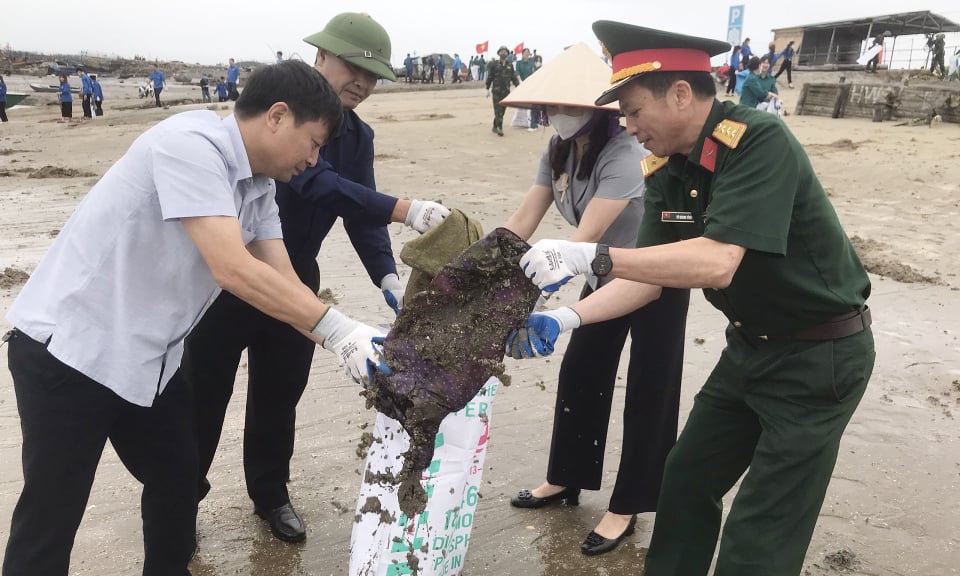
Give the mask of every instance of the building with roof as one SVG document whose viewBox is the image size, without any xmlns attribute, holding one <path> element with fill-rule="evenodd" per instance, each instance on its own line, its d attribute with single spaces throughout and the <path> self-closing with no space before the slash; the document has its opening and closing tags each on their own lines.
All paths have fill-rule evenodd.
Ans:
<svg viewBox="0 0 960 576">
<path fill-rule="evenodd" d="M 937 34 L 946 34 L 960 32 L 960 25 L 944 17 L 929 11 L 910 12 L 813 24 L 773 30 L 775 45 L 781 50 L 792 39 L 798 47 L 793 66 L 798 69 L 820 69 L 833 70 L 862 68 L 855 63 L 868 45 L 867 40 L 883 34 L 884 38 L 884 54 L 881 65 L 911 68 L 923 66 L 926 55 L 926 40 Z M 947 53 L 952 54 L 957 46 L 950 46 Z M 896 51 L 899 40 L 901 56 Z"/>
</svg>

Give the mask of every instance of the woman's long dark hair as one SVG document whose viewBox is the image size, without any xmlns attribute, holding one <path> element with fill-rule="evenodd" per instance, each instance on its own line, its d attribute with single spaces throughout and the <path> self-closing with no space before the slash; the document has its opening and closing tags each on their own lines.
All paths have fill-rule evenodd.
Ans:
<svg viewBox="0 0 960 576">
<path fill-rule="evenodd" d="M 600 153 L 609 140 L 619 133 L 620 129 L 618 112 L 597 109 L 593 114 L 588 126 L 589 140 L 585 151 L 577 170 L 576 178 L 580 180 L 586 180 L 591 174 Z M 572 152 L 575 138 L 564 140 L 555 135 L 552 142 L 549 158 L 554 180 L 558 179 L 565 170 L 567 159 Z"/>
</svg>

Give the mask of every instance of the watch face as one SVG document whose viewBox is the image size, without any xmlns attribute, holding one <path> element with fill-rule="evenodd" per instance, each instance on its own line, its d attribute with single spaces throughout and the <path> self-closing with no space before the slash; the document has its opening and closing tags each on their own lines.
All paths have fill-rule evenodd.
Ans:
<svg viewBox="0 0 960 576">
<path fill-rule="evenodd" d="M 612 260 L 608 254 L 598 254 L 592 262 L 592 270 L 596 276 L 606 276 L 612 270 Z"/>
</svg>

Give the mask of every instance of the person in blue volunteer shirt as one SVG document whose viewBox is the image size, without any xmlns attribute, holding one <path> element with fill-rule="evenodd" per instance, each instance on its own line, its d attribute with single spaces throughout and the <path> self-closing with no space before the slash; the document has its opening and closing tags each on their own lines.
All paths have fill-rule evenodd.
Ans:
<svg viewBox="0 0 960 576">
<path fill-rule="evenodd" d="M 233 58 L 230 58 L 226 76 L 228 99 L 235 102 L 239 96 L 237 86 L 240 74 L 240 69 Z"/>
<path fill-rule="evenodd" d="M 6 101 L 7 87 L 4 80 L 2 75 L 0 75 L 0 122 L 7 122 L 8 118 L 6 112 Z"/>
<path fill-rule="evenodd" d="M 733 48 L 730 60 L 730 68 L 728 81 L 725 94 L 731 96 L 735 93 L 737 85 L 737 73 L 740 69 L 741 57 L 740 51 L 741 47 L 736 44 Z"/>
<path fill-rule="evenodd" d="M 103 114 L 102 104 L 104 99 L 102 88 L 97 78 L 97 75 L 90 75 L 93 94 L 93 103 L 95 107 L 94 112 L 96 116 L 102 116 Z"/>
<path fill-rule="evenodd" d="M 60 84 L 58 98 L 61 110 L 61 119 L 57 122 L 68 122 L 72 120 L 73 101 L 72 97 L 71 88 L 66 75 L 60 75 L 59 78 Z"/>
<path fill-rule="evenodd" d="M 399 312 L 405 292 L 398 276 L 386 224 L 401 221 L 421 233 L 442 221 L 450 211 L 435 202 L 400 199 L 376 192 L 373 165 L 373 131 L 353 110 L 371 94 L 379 79 L 397 81 L 390 64 L 391 42 L 385 30 L 367 14 L 343 13 L 333 17 L 322 31 L 304 40 L 318 49 L 314 66 L 338 92 L 345 116 L 341 128 L 320 151 L 319 161 L 288 182 L 277 184 L 277 198 L 285 246 L 297 275 L 315 293 L 321 286 L 317 257 L 322 243 L 339 217 L 373 284 L 381 291 L 387 304 Z M 291 543 L 306 539 L 306 525 L 293 506 L 287 486 L 295 439 L 296 407 L 307 385 L 314 348 L 286 324 L 272 319 L 226 291 L 220 295 L 186 341 L 186 348 L 181 367 L 196 396 L 196 423 L 199 439 L 199 498 L 203 498 L 211 488 L 206 477 L 214 458 L 243 350 L 247 349 L 249 369 L 243 459 L 247 490 L 256 514 L 266 521 L 275 537 Z"/>
<path fill-rule="evenodd" d="M 795 52 L 794 45 L 795 41 L 791 40 L 781 54 L 782 59 L 780 68 L 774 77 L 778 79 L 785 70 L 787 74 L 788 87 L 793 89 L 792 78 L 792 62 Z"/>
<path fill-rule="evenodd" d="M 741 58 L 741 62 L 747 63 L 753 55 L 752 50 L 750 46 L 750 38 L 746 38 L 741 45 L 741 51 L 740 49 Z M 744 64 L 744 68 L 746 67 Z"/>
<path fill-rule="evenodd" d="M 228 95 L 227 86 L 222 75 L 214 88 L 216 92 L 218 97 L 218 102 L 223 102 L 227 101 Z"/>
<path fill-rule="evenodd" d="M 154 93 L 157 108 L 162 106 L 160 95 L 165 85 L 165 77 L 163 72 L 159 68 L 158 64 L 154 64 L 154 70 L 149 75 L 149 80 L 153 83 Z"/>
<path fill-rule="evenodd" d="M 321 344 L 337 356 L 356 380 L 372 377 L 370 370 L 387 370 L 373 340 L 383 333 L 326 306 L 297 278 L 282 243 L 274 180 L 286 181 L 317 162 L 319 148 L 339 129 L 343 112 L 337 96 L 328 83 L 305 63 L 294 61 L 257 70 L 230 117 L 203 110 L 175 114 L 142 134 L 86 195 L 18 295 L 5 318 L 15 327 L 5 337 L 22 433 L 23 488 L 13 514 L 2 570 L 5 576 L 68 576 L 72 548 L 107 439 L 123 464 L 143 486 L 140 502 L 143 534 L 127 529 L 121 537 L 143 539 L 143 575 L 185 576 L 196 546 L 197 452 L 192 393 L 179 368 L 184 339 L 220 290 L 232 292 L 266 314 L 290 323 L 304 341 Z"/>
<path fill-rule="evenodd" d="M 452 68 L 452 78 L 451 83 L 461 82 L 460 72 L 461 74 L 462 63 L 461 59 L 458 54 L 455 53 L 454 56 Z"/>
<path fill-rule="evenodd" d="M 93 93 L 92 83 L 90 77 L 83 68 L 77 68 L 76 72 L 80 78 L 81 82 L 81 90 L 83 119 L 92 119 L 92 108 L 91 104 Z"/>
</svg>

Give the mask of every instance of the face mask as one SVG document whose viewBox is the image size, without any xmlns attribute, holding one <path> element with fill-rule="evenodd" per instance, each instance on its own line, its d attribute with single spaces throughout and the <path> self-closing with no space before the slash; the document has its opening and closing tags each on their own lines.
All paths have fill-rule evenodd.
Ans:
<svg viewBox="0 0 960 576">
<path fill-rule="evenodd" d="M 567 140 L 575 136 L 589 121 L 592 115 L 588 111 L 584 111 L 576 115 L 571 115 L 559 113 L 548 114 L 548 119 L 549 123 L 563 140 Z"/>
</svg>

